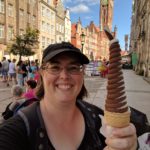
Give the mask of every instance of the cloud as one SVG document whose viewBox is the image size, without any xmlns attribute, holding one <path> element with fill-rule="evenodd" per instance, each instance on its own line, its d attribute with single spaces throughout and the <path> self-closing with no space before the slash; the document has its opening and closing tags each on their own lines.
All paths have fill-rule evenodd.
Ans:
<svg viewBox="0 0 150 150">
<path fill-rule="evenodd" d="M 89 20 L 93 19 L 92 18 L 91 16 L 85 16 L 84 19 Z"/>
<path fill-rule="evenodd" d="M 98 0 L 76 0 L 76 3 L 83 3 L 83 2 L 87 4 L 88 5 L 92 5 L 99 4 L 101 2 Z"/>
<path fill-rule="evenodd" d="M 61 1 L 65 4 L 63 5 L 71 5 L 80 4 L 83 3 L 81 4 L 85 3 L 87 5 L 92 6 L 90 5 L 95 5 L 100 3 L 100 0 L 63 0 Z"/>
<path fill-rule="evenodd" d="M 89 7 L 83 4 L 78 4 L 80 5 L 77 5 L 73 7 L 69 7 L 70 11 L 74 13 L 86 13 L 90 11 Z"/>
<path fill-rule="evenodd" d="M 72 2 L 72 0 L 62 0 L 62 1 L 64 4 Z"/>
</svg>

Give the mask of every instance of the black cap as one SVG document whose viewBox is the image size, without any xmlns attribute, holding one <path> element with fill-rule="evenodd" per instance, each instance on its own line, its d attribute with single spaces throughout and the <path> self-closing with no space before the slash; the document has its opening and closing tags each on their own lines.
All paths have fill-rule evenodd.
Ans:
<svg viewBox="0 0 150 150">
<path fill-rule="evenodd" d="M 75 53 L 78 57 L 81 63 L 84 64 L 88 64 L 89 62 L 89 61 L 88 57 L 81 52 L 80 49 L 77 48 L 70 43 L 68 42 L 61 42 L 63 43 L 52 44 L 47 47 L 43 52 L 42 62 L 46 62 L 50 60 L 57 55 L 63 52 L 70 52 Z"/>
</svg>

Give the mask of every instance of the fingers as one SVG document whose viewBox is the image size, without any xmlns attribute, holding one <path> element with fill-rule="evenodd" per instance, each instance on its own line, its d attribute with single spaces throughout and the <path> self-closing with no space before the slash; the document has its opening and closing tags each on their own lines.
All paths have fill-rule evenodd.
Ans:
<svg viewBox="0 0 150 150">
<path fill-rule="evenodd" d="M 113 136 L 119 137 L 123 137 L 130 136 L 136 134 L 136 130 L 134 125 L 130 123 L 130 125 L 126 127 L 122 128 L 115 128 L 113 131 Z"/>
<path fill-rule="evenodd" d="M 129 150 L 134 146 L 137 140 L 136 141 L 136 136 L 133 135 L 133 136 L 121 138 L 117 138 L 111 137 L 113 138 L 107 138 L 105 142 L 106 142 L 107 145 L 114 149 L 120 149 L 123 150 L 121 149 L 125 150 L 123 149 L 127 150 L 125 149 Z"/>
<path fill-rule="evenodd" d="M 108 147 L 106 147 L 102 150 L 117 150 L 119 149 L 114 149 L 110 147 L 106 146 Z"/>
<path fill-rule="evenodd" d="M 114 130 L 112 132 L 112 136 L 109 136 L 107 137 L 105 143 L 106 141 L 107 146 L 105 150 L 135 150 L 137 145 L 137 139 L 136 132 L 135 128 L 133 124 L 131 124 L 127 127 L 121 128 L 114 128 Z"/>
</svg>

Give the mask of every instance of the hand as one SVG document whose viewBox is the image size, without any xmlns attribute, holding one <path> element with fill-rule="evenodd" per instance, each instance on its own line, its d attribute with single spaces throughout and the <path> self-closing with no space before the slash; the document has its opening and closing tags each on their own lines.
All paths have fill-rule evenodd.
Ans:
<svg viewBox="0 0 150 150">
<path fill-rule="evenodd" d="M 130 124 L 129 126 L 121 128 L 112 128 L 113 127 L 108 126 L 104 129 L 111 131 L 110 130 L 112 127 L 110 136 L 107 133 L 106 141 L 105 141 L 107 145 L 108 146 L 103 149 L 106 150 L 136 150 L 137 146 L 137 141 L 136 130 L 133 124 Z M 106 132 L 108 133 L 107 130 Z"/>
</svg>

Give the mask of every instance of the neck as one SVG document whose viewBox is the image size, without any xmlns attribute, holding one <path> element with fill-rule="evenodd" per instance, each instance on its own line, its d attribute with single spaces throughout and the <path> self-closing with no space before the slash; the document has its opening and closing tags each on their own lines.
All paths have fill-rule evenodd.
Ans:
<svg viewBox="0 0 150 150">
<path fill-rule="evenodd" d="M 49 118 L 52 119 L 52 118 L 56 120 L 54 121 L 64 122 L 71 121 L 74 116 L 78 110 L 78 109 L 75 103 L 56 104 L 52 104 L 50 101 L 42 100 L 41 99 L 40 106 L 42 114 L 42 115 L 46 116 L 49 120 Z"/>
</svg>

